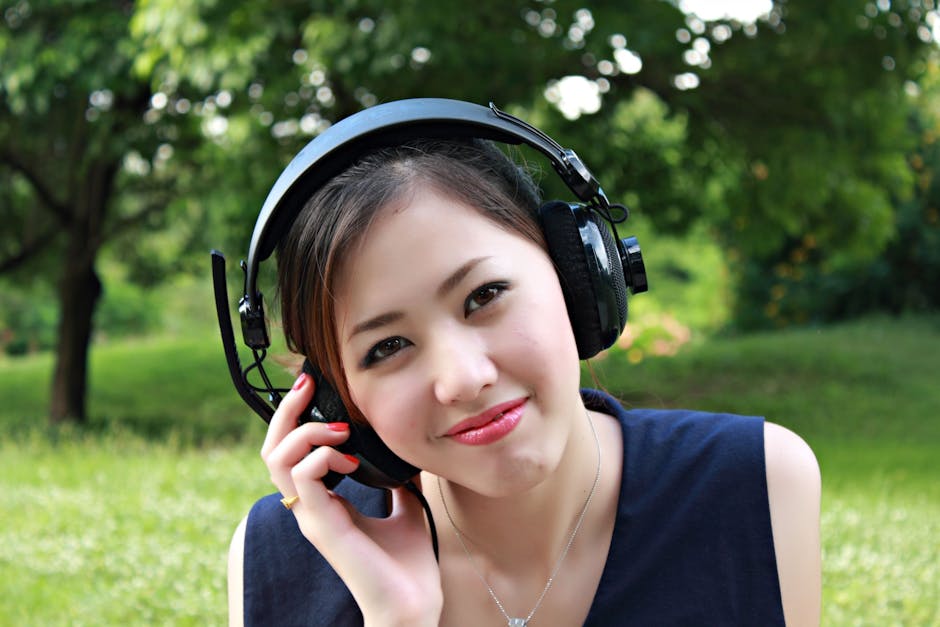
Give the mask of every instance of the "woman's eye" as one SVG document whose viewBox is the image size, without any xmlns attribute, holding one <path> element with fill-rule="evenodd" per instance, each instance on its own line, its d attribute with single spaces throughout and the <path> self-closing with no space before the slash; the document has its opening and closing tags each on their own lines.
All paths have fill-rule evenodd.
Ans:
<svg viewBox="0 0 940 627">
<path fill-rule="evenodd" d="M 382 340 L 372 347 L 368 352 L 363 361 L 363 366 L 368 366 L 381 361 L 393 355 L 412 343 L 408 340 L 399 336 Z"/>
<path fill-rule="evenodd" d="M 505 283 L 492 283 L 480 287 L 474 290 L 467 298 L 464 305 L 465 315 L 469 315 L 487 305 L 500 297 L 509 285 Z"/>
</svg>

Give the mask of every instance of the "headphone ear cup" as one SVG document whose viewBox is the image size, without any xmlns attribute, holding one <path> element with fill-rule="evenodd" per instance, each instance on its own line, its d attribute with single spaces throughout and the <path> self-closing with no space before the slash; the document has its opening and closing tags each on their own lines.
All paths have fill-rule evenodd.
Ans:
<svg viewBox="0 0 940 627">
<path fill-rule="evenodd" d="M 421 471 L 393 453 L 370 426 L 350 419 L 349 414 L 339 394 L 317 367 L 306 359 L 301 370 L 311 376 L 315 385 L 314 395 L 310 403 L 299 418 L 299 422 L 342 422 L 349 425 L 350 435 L 346 442 L 336 447 L 341 452 L 355 456 L 359 459 L 360 465 L 350 476 L 360 483 L 379 488 L 393 488 L 405 484 Z M 328 488 L 332 489 L 343 477 L 337 473 L 330 471 L 323 481 Z"/>
<path fill-rule="evenodd" d="M 600 223 L 593 211 L 584 206 L 560 201 L 550 201 L 539 208 L 539 218 L 551 258 L 556 266 L 575 338 L 580 359 L 588 359 L 614 343 L 624 329 L 627 317 L 626 285 L 619 251 L 610 230 Z"/>
</svg>

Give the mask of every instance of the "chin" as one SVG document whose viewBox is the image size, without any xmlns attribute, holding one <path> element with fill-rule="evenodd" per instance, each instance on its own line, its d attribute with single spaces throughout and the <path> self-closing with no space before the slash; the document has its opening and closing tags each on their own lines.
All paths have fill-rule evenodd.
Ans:
<svg viewBox="0 0 940 627">
<path fill-rule="evenodd" d="M 478 473 L 468 481 L 467 487 L 482 495 L 494 498 L 504 498 L 524 493 L 535 488 L 547 480 L 558 466 L 559 460 L 558 456 L 541 455 L 532 455 L 516 456 L 506 459 L 502 459 L 487 474 L 485 479 Z"/>
</svg>

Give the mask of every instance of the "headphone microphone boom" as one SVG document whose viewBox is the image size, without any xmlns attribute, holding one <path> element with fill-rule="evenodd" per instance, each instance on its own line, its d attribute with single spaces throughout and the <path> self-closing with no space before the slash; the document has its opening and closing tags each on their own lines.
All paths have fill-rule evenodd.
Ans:
<svg viewBox="0 0 940 627">
<path fill-rule="evenodd" d="M 286 389 L 274 387 L 262 365 L 270 345 L 261 292 L 257 288 L 259 266 L 276 248 L 313 192 L 369 151 L 415 138 L 479 138 L 510 144 L 525 144 L 544 154 L 579 202 L 551 201 L 540 206 L 538 216 L 549 252 L 559 276 L 580 359 L 587 359 L 613 344 L 626 326 L 628 288 L 632 294 L 648 291 L 648 284 L 641 249 L 635 237 L 620 239 L 615 226 L 629 216 L 624 206 L 610 203 L 594 176 L 574 151 L 561 146 L 542 131 L 496 107 L 438 98 L 419 98 L 379 104 L 341 120 L 313 139 L 295 156 L 275 182 L 262 207 L 250 241 L 247 260 L 241 263 L 245 279 L 243 293 L 238 304 L 243 342 L 253 353 L 252 363 L 243 369 L 240 363 L 230 316 L 223 255 L 214 249 L 211 254 L 215 302 L 225 356 L 235 388 L 248 406 L 269 423 Z M 351 420 L 338 394 L 315 365 L 306 360 L 302 369 L 315 379 L 315 396 L 299 420 L 350 423 L 350 439 L 337 449 L 360 458 L 359 468 L 349 476 L 367 485 L 389 488 L 407 484 L 420 470 L 395 456 L 369 426 Z M 332 472 L 323 480 L 331 489 L 343 476 Z M 250 370 L 256 370 L 264 386 L 253 385 L 249 380 Z M 612 211 L 621 208 L 623 216 L 616 220 Z"/>
</svg>

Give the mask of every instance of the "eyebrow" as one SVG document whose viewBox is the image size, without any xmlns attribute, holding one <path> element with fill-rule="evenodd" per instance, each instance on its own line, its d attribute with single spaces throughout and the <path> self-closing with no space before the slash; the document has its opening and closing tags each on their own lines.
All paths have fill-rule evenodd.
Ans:
<svg viewBox="0 0 940 627">
<path fill-rule="evenodd" d="M 468 274 L 480 263 L 489 258 L 487 255 L 468 260 L 458 268 L 441 283 L 436 292 L 437 297 L 441 298 L 452 292 Z M 404 317 L 404 313 L 400 311 L 390 311 L 368 319 L 355 325 L 347 337 L 347 341 L 357 334 L 379 328 L 397 321 Z"/>
<path fill-rule="evenodd" d="M 455 288 L 476 265 L 489 258 L 486 256 L 481 256 L 469 260 L 461 266 L 441 283 L 437 291 L 437 296 L 440 298 L 445 296 Z"/>
<path fill-rule="evenodd" d="M 360 333 L 372 330 L 392 323 L 404 317 L 403 313 L 399 311 L 395 311 L 382 314 L 364 321 L 356 325 L 348 335 L 347 341 L 356 335 Z"/>
</svg>

